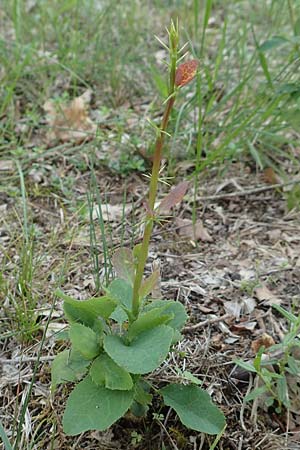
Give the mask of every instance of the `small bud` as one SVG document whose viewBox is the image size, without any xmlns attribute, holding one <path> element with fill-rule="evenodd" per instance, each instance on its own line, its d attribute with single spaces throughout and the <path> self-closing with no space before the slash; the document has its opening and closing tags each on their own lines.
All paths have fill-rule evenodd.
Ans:
<svg viewBox="0 0 300 450">
<path fill-rule="evenodd" d="M 188 83 L 195 77 L 199 63 L 198 60 L 194 59 L 186 62 L 179 65 L 176 71 L 175 80 L 175 85 L 178 87 L 184 86 Z"/>
<path fill-rule="evenodd" d="M 169 36 L 170 48 L 174 51 L 172 52 L 176 52 L 178 45 L 179 41 L 178 28 L 178 18 L 177 21 L 176 26 L 173 21 L 174 20 L 171 20 L 171 24 L 169 32 Z"/>
</svg>

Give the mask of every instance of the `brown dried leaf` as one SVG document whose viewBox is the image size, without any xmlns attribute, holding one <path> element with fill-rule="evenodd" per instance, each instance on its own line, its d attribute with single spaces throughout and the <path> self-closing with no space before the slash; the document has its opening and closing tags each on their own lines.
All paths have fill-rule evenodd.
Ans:
<svg viewBox="0 0 300 450">
<path fill-rule="evenodd" d="M 46 101 L 43 107 L 46 113 L 46 120 L 51 129 L 51 130 L 48 134 L 48 139 L 52 140 L 57 139 L 62 142 L 74 142 L 78 144 L 85 140 L 93 138 L 97 129 L 97 125 L 88 117 L 87 106 L 90 102 L 91 98 L 91 91 L 88 90 L 80 96 L 74 99 L 68 104 L 62 104 L 58 105 L 52 100 Z"/>
<path fill-rule="evenodd" d="M 265 346 L 263 347 L 268 348 L 275 344 L 275 342 L 273 338 L 269 335 L 267 333 L 263 333 L 260 337 L 253 341 L 251 345 L 251 349 L 255 355 L 258 351 L 260 347 Z"/>
<path fill-rule="evenodd" d="M 199 220 L 193 225 L 192 221 L 188 219 L 183 219 L 177 218 L 176 221 L 176 225 L 179 229 L 179 235 L 183 236 L 196 241 L 200 240 L 204 242 L 211 242 L 214 240 L 213 239 L 208 232 L 204 226 L 201 220 Z"/>
<path fill-rule="evenodd" d="M 275 184 L 280 183 L 280 179 L 279 178 L 274 171 L 273 168 L 269 167 L 264 170 L 264 179 L 266 183 L 271 185 Z"/>
<path fill-rule="evenodd" d="M 161 212 L 167 212 L 173 207 L 177 204 L 181 202 L 183 198 L 186 193 L 189 186 L 189 182 L 185 181 L 180 183 L 176 186 L 171 189 L 171 190 L 161 202 L 159 206 L 160 213 Z"/>
<path fill-rule="evenodd" d="M 270 291 L 265 285 L 263 285 L 255 289 L 255 293 L 258 300 L 260 301 L 264 301 L 266 305 L 270 305 L 275 304 L 280 305 L 282 300 L 275 296 L 275 294 Z"/>
</svg>

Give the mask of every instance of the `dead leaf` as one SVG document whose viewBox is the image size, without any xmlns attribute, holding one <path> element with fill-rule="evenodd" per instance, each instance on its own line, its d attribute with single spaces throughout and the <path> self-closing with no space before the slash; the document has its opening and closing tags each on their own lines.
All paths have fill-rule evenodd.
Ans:
<svg viewBox="0 0 300 450">
<path fill-rule="evenodd" d="M 184 219 L 178 218 L 176 220 L 176 225 L 179 229 L 179 235 L 190 239 L 195 241 L 200 240 L 204 242 L 211 242 L 214 240 L 213 239 L 203 225 L 203 221 L 199 220 L 193 225 L 192 221 L 188 219 Z"/>
<path fill-rule="evenodd" d="M 281 300 L 277 297 L 276 297 L 274 293 L 273 293 L 264 285 L 261 286 L 255 289 L 255 293 L 258 300 L 260 301 L 264 301 L 266 305 L 272 306 L 270 305 L 274 304 L 281 305 Z"/>
<path fill-rule="evenodd" d="M 275 342 L 273 338 L 269 335 L 267 333 L 263 333 L 260 337 L 253 341 L 251 345 L 251 349 L 255 355 L 258 351 L 260 347 L 265 346 L 263 347 L 268 348 L 275 344 Z"/>
<path fill-rule="evenodd" d="M 242 322 L 238 324 L 233 324 L 230 329 L 236 333 L 239 333 L 245 331 L 253 331 L 255 328 L 257 324 L 257 322 L 253 321 L 248 321 L 246 322 Z"/>
<path fill-rule="evenodd" d="M 161 212 L 167 212 L 173 207 L 177 204 L 181 202 L 189 186 L 189 182 L 185 181 L 180 183 L 176 186 L 171 189 L 171 190 L 161 202 L 159 206 L 160 213 Z"/>
<path fill-rule="evenodd" d="M 127 205 L 119 204 L 114 205 L 108 204 L 104 204 L 102 205 L 101 206 L 101 214 L 103 221 L 107 222 L 108 221 L 113 221 L 117 222 L 121 220 L 125 216 L 126 216 L 131 209 L 131 206 Z M 100 215 L 99 207 L 95 205 L 92 212 L 92 216 L 93 220 L 96 220 Z M 89 214 L 88 212 L 88 216 L 89 218 Z"/>
<path fill-rule="evenodd" d="M 264 170 L 264 179 L 266 183 L 271 185 L 280 183 L 280 179 L 279 178 L 271 167 L 269 167 Z"/>
<path fill-rule="evenodd" d="M 51 100 L 46 101 L 43 107 L 47 115 L 46 116 L 47 123 L 50 128 L 48 135 L 49 140 L 57 139 L 62 142 L 74 142 L 78 144 L 85 140 L 93 139 L 97 128 L 97 125 L 88 117 L 87 107 L 91 100 L 91 91 L 87 90 L 80 96 L 75 98 L 68 104 L 64 103 L 58 105 L 55 101 Z"/>
<path fill-rule="evenodd" d="M 250 297 L 248 298 L 243 298 L 231 301 L 228 301 L 224 302 L 224 308 L 226 313 L 232 315 L 236 318 L 239 319 L 241 315 L 246 314 L 250 314 L 254 309 L 256 305 L 256 301 L 252 298 Z"/>
</svg>

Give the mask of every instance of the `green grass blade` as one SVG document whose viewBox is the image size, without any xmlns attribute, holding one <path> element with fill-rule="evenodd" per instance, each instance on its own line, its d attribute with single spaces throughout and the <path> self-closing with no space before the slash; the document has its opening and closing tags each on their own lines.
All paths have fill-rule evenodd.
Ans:
<svg viewBox="0 0 300 450">
<path fill-rule="evenodd" d="M 0 436 L 4 445 L 5 450 L 13 450 L 13 448 L 10 443 L 6 433 L 3 427 L 1 421 L 0 423 Z"/>
</svg>

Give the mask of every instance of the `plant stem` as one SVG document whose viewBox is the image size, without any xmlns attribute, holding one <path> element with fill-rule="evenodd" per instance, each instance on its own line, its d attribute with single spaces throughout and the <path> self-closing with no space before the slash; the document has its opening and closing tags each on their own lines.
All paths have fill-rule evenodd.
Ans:
<svg viewBox="0 0 300 450">
<path fill-rule="evenodd" d="M 153 162 L 148 201 L 148 209 L 145 221 L 145 228 L 142 242 L 138 257 L 138 261 L 134 283 L 133 292 L 132 308 L 133 316 L 136 318 L 139 312 L 139 292 L 142 281 L 148 254 L 149 245 L 153 227 L 154 217 L 154 211 L 153 213 L 157 193 L 160 167 L 161 163 L 164 139 L 170 116 L 175 100 L 175 79 L 177 56 L 177 45 L 170 49 L 171 57 L 170 79 L 169 90 L 169 94 L 162 120 L 160 129 L 156 140 L 153 158 Z"/>
</svg>

